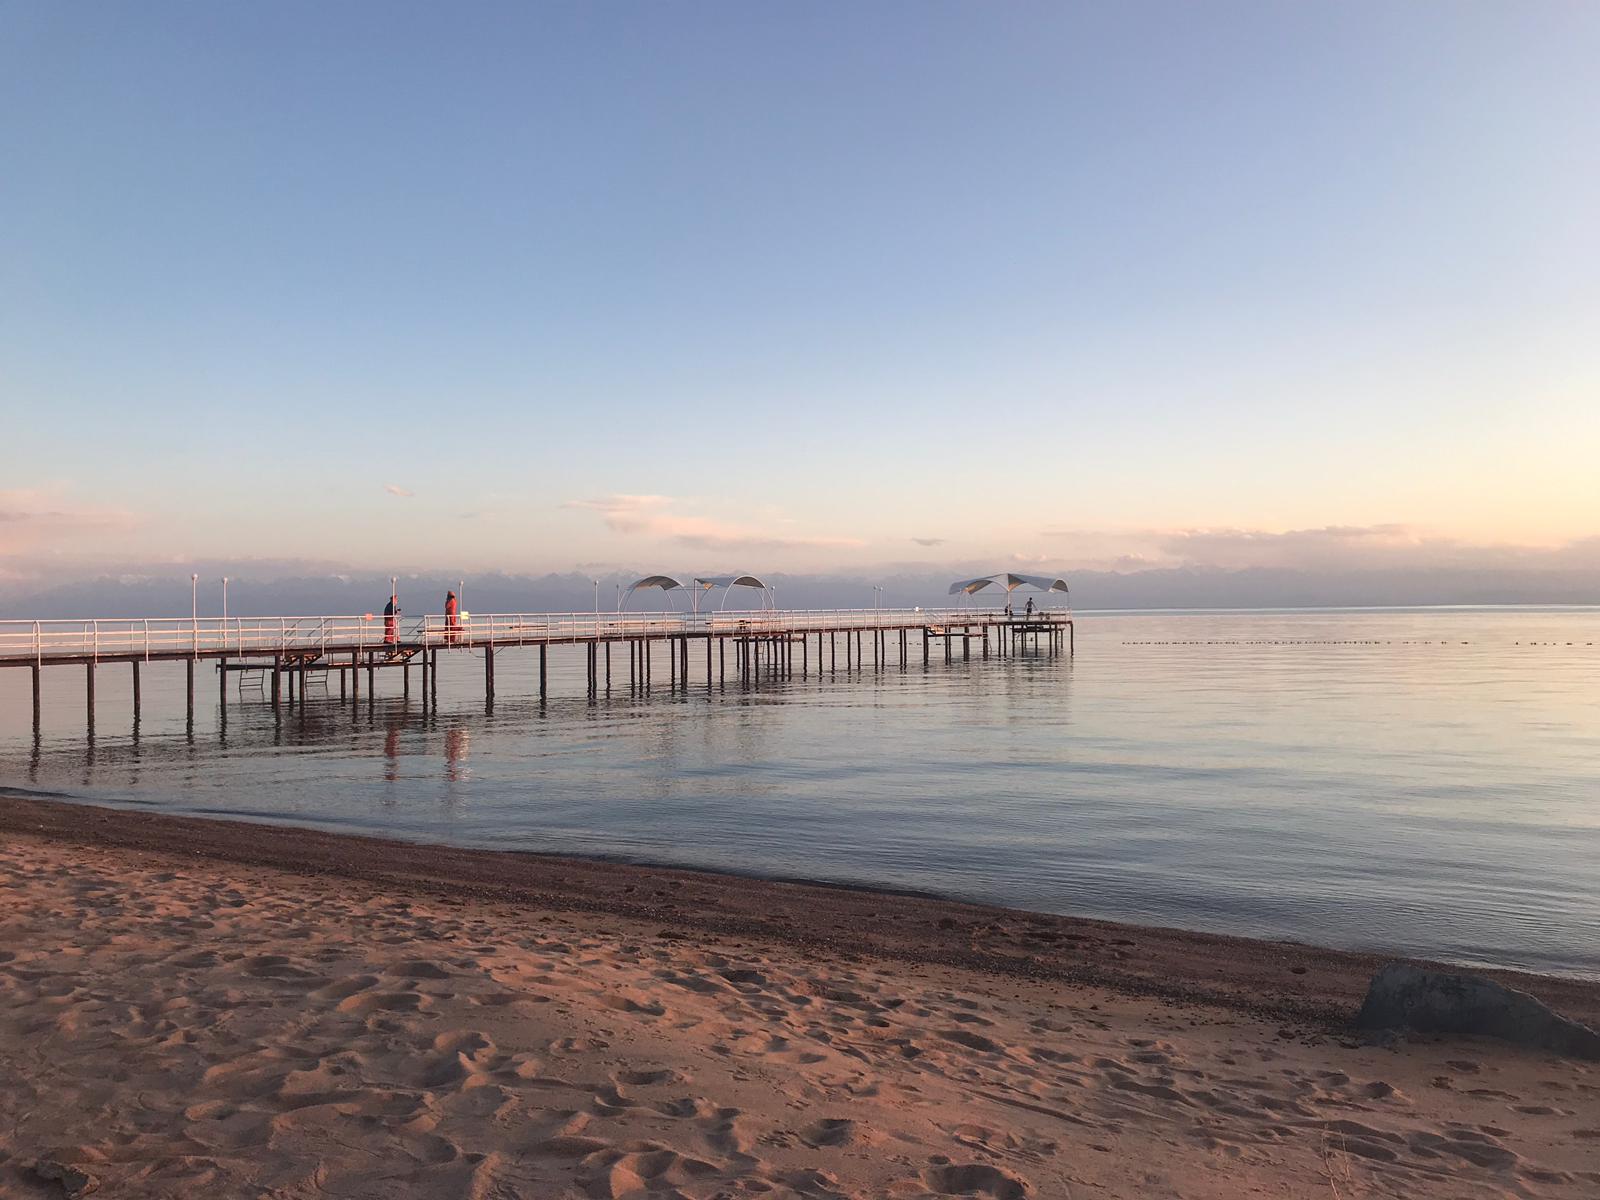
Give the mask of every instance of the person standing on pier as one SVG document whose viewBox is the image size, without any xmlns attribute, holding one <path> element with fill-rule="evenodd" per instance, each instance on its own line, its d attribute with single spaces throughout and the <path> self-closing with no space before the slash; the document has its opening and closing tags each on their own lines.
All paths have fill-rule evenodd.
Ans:
<svg viewBox="0 0 1600 1200">
<path fill-rule="evenodd" d="M 1031 620 L 1035 607 L 1033 599 L 1029 597 L 1025 606 L 1025 619 Z"/>
<path fill-rule="evenodd" d="M 446 630 L 445 637 L 446 645 L 455 645 L 459 638 L 460 621 L 458 599 L 455 592 L 452 590 L 447 592 L 444 608 Z"/>
<path fill-rule="evenodd" d="M 384 642 L 386 646 L 391 647 L 391 654 L 398 644 L 398 620 L 401 614 L 397 594 L 392 594 L 384 610 Z"/>
</svg>

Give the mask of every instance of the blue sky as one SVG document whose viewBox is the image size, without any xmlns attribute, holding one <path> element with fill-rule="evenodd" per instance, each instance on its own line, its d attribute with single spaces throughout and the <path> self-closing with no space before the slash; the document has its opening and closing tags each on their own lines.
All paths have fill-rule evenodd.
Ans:
<svg viewBox="0 0 1600 1200">
<path fill-rule="evenodd" d="M 1293 557 L 1337 563 L 1431 547 L 1559 549 L 1600 533 L 1600 90 L 1600 6 L 1581 4 L 192 5 L 0 3 L 0 573 L 254 556 L 360 565 L 564 570 L 582 562 L 801 570 L 916 562 L 1034 562 L 1054 568 Z"/>
</svg>

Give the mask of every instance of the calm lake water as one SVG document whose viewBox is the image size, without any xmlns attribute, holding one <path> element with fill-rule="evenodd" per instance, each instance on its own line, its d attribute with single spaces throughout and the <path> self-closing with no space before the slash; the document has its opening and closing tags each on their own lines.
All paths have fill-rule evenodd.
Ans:
<svg viewBox="0 0 1600 1200">
<path fill-rule="evenodd" d="M 277 719 L 263 697 L 233 695 L 222 729 L 211 668 L 201 669 L 203 707 L 192 735 L 185 727 L 182 666 L 146 667 L 142 723 L 134 736 L 126 666 L 101 668 L 95 742 L 85 742 L 81 670 L 46 670 L 42 737 L 34 739 L 27 671 L 0 671 L 0 786 L 193 814 L 270 820 L 507 850 L 556 851 L 916 889 L 1026 908 L 1600 977 L 1600 608 L 1081 615 L 1075 659 L 1040 655 L 900 666 L 707 690 L 697 660 L 689 694 L 669 694 L 663 655 L 650 697 L 628 695 L 625 654 L 615 656 L 612 695 L 587 703 L 580 650 L 553 653 L 550 703 L 537 704 L 534 652 L 510 650 L 497 658 L 497 704 L 485 712 L 482 661 L 466 650 L 443 654 L 438 712 L 401 698 L 397 671 L 357 706 L 319 695 Z"/>
</svg>

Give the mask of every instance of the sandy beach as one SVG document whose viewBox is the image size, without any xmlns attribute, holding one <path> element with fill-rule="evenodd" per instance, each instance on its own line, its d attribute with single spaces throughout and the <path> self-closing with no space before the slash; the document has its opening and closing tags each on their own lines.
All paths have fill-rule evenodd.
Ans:
<svg viewBox="0 0 1600 1200">
<path fill-rule="evenodd" d="M 1033 915 L 923 898 L 534 856 L 484 853 L 8 798 L 0 801 L 0 1194 L 8 1196 L 691 1197 L 874 1197 L 1593 1196 L 1600 1187 L 1600 1066 L 1475 1039 L 1416 1038 L 1371 1045 L 1346 1029 L 1376 957 Z M 1600 1013 L 1600 985 L 1502 975 L 1591 1024 Z"/>
</svg>

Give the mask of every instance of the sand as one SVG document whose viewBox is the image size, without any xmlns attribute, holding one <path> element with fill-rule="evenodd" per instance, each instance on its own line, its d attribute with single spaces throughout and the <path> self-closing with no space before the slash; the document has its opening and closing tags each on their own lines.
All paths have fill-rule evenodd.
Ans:
<svg viewBox="0 0 1600 1200">
<path fill-rule="evenodd" d="M 59 1196 L 89 1187 L 113 1197 L 875 1197 L 1594 1196 L 1600 1193 L 1600 1067 L 1480 1040 L 1417 1039 L 1371 1046 L 1343 1031 L 1367 959 L 1294 947 L 1069 921 L 922 899 L 559 860 L 444 850 L 5 799 L 0 819 L 0 1196 Z M 1522 979 L 1592 1020 L 1595 985 Z"/>
</svg>

